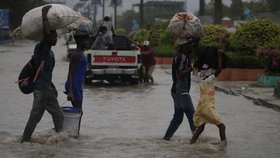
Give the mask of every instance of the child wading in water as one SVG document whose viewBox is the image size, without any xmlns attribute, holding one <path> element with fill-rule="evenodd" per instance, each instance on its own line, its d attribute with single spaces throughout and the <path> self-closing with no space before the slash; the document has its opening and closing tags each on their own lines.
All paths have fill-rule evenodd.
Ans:
<svg viewBox="0 0 280 158">
<path fill-rule="evenodd" d="M 211 66 L 207 65 L 207 62 L 201 60 L 206 60 L 204 59 L 198 58 L 197 65 L 201 64 L 200 68 L 198 65 L 198 75 L 199 79 L 200 93 L 200 98 L 195 112 L 193 117 L 195 126 L 197 127 L 197 129 L 193 135 L 191 141 L 190 139 L 190 144 L 194 144 L 200 135 L 203 131 L 207 122 L 216 125 L 219 129 L 220 137 L 222 141 L 226 142 L 225 125 L 222 122 L 218 114 L 215 109 L 215 89 L 214 80 L 220 73 L 222 69 L 222 63 L 221 59 L 223 51 L 222 49 L 216 49 L 217 56 L 218 60 L 217 68 L 212 68 L 215 66 Z"/>
</svg>

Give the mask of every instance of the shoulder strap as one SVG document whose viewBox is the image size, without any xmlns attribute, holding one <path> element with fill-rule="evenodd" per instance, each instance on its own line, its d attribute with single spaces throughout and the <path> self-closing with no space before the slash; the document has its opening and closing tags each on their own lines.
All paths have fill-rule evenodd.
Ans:
<svg viewBox="0 0 280 158">
<path fill-rule="evenodd" d="M 46 61 L 42 60 L 36 72 L 36 74 L 33 80 L 34 83 L 37 79 L 39 74 L 39 72 L 43 70 L 44 62 Z"/>
<path fill-rule="evenodd" d="M 47 52 L 43 52 L 41 55 L 39 61 L 40 59 L 40 62 L 39 67 L 38 67 L 35 75 L 33 81 L 34 83 L 36 81 L 38 77 L 40 72 L 42 71 L 44 66 L 45 60 L 46 57 L 48 52 L 46 51 Z"/>
</svg>

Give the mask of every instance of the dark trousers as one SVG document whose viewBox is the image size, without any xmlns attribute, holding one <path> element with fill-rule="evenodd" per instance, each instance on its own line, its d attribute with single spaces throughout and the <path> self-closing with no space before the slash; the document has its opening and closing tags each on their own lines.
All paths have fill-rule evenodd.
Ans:
<svg viewBox="0 0 280 158">
<path fill-rule="evenodd" d="M 53 92 L 52 90 L 41 91 L 35 90 L 33 94 L 34 96 L 33 106 L 31 112 L 30 111 L 30 116 L 25 128 L 23 135 L 23 139 L 28 140 L 29 140 L 36 127 L 37 123 L 39 123 L 46 109 L 52 116 L 52 117 L 55 129 L 57 132 L 62 131 L 63 127 L 63 113 L 60 107 L 56 97 Z"/>
<path fill-rule="evenodd" d="M 182 122 L 183 120 L 184 114 L 187 116 L 190 128 L 192 132 L 193 133 L 196 129 L 195 125 L 194 127 L 193 116 L 194 112 L 195 112 L 193 104 L 191 98 L 189 94 L 177 94 L 173 93 L 171 94 L 174 101 L 174 114 L 169 126 L 165 134 L 164 139 L 169 140 L 174 134 Z"/>
</svg>

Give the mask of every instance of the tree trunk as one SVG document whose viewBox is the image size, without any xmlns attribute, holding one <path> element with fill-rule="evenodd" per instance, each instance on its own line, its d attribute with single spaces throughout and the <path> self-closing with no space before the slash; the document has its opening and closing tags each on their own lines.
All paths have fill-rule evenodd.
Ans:
<svg viewBox="0 0 280 158">
<path fill-rule="evenodd" d="M 215 0 L 215 8 L 214 13 L 215 11 L 214 16 L 214 23 L 217 24 L 221 24 L 222 14 L 222 0 Z"/>
<path fill-rule="evenodd" d="M 199 16 L 204 16 L 205 12 L 205 0 L 200 0 L 199 12 Z"/>
<path fill-rule="evenodd" d="M 139 9 L 140 17 L 140 28 L 144 28 L 144 7 L 143 0 L 140 0 L 140 5 Z"/>
</svg>

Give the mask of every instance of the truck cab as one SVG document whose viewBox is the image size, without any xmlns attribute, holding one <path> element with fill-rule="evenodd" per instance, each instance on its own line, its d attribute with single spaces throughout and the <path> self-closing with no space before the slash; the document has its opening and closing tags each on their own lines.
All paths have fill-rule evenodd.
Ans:
<svg viewBox="0 0 280 158">
<path fill-rule="evenodd" d="M 139 50 L 132 47 L 129 40 L 126 36 L 122 36 L 116 35 L 118 36 L 113 36 L 113 49 L 105 50 L 89 50 L 84 53 L 87 54 L 88 62 L 88 67 L 87 72 L 85 78 L 85 83 L 88 84 L 92 83 L 94 81 L 105 81 L 111 83 L 123 83 L 138 84 L 139 80 L 139 70 L 141 65 L 140 52 Z"/>
</svg>

